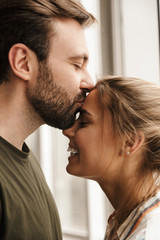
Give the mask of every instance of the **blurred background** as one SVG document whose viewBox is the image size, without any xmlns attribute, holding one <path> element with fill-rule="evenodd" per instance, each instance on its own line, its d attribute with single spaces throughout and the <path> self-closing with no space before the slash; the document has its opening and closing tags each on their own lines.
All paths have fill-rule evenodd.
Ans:
<svg viewBox="0 0 160 240">
<path fill-rule="evenodd" d="M 86 7 L 86 9 L 94 14 L 98 20 L 97 24 L 85 30 L 86 38 L 87 38 L 90 55 L 89 71 L 95 83 L 97 78 L 107 75 L 119 75 L 136 77 L 151 81 L 159 84 L 160 78 L 160 8 L 159 10 L 160 0 L 83 0 L 79 1 Z M 49 186 L 55 198 L 58 208 L 61 220 L 64 240 L 101 240 L 103 239 L 108 217 L 113 210 L 107 199 L 98 185 L 95 181 L 81 179 L 67 174 L 65 169 L 67 164 L 68 155 L 67 151 L 68 145 L 68 140 L 62 135 L 61 131 L 44 125 L 33 134 L 26 141 L 36 156 L 39 160 Z"/>
</svg>

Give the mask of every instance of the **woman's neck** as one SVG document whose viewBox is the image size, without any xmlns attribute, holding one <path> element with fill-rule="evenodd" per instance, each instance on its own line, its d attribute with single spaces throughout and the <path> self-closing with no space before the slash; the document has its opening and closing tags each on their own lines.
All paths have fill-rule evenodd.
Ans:
<svg viewBox="0 0 160 240">
<path fill-rule="evenodd" d="M 154 178 L 152 173 L 149 174 L 144 176 L 142 175 L 128 178 L 124 179 L 118 179 L 113 183 L 105 183 L 105 181 L 100 183 L 99 184 L 102 189 L 116 211 L 118 211 L 123 208 L 123 204 L 126 211 L 131 211 L 143 201 L 147 199 L 155 193 L 157 189 Z"/>
</svg>

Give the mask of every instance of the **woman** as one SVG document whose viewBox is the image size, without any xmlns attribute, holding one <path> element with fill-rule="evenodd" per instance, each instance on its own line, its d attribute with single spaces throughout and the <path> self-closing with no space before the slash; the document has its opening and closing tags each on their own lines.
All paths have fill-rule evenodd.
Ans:
<svg viewBox="0 0 160 240">
<path fill-rule="evenodd" d="M 160 240 L 160 197 L 159 186 L 160 164 L 160 88 L 154 84 L 139 79 L 115 77 L 109 77 L 98 82 L 95 87 L 87 97 L 82 107 L 79 118 L 72 128 L 63 131 L 64 135 L 70 139 L 68 151 L 70 151 L 69 162 L 67 168 L 67 172 L 74 175 L 97 181 L 100 186 L 110 201 L 115 210 L 108 220 L 108 224 L 105 239 L 110 240 L 116 239 L 125 240 Z"/>
</svg>

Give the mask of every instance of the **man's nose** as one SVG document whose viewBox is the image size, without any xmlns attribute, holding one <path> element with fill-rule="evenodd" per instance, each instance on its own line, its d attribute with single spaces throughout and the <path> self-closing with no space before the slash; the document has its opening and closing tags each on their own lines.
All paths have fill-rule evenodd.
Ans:
<svg viewBox="0 0 160 240">
<path fill-rule="evenodd" d="M 80 87 L 82 91 L 83 90 L 85 92 L 89 92 L 90 91 L 94 88 L 94 84 L 92 79 L 89 73 L 87 72 L 89 71 L 84 71 L 86 72 L 82 73 L 82 78 Z"/>
</svg>

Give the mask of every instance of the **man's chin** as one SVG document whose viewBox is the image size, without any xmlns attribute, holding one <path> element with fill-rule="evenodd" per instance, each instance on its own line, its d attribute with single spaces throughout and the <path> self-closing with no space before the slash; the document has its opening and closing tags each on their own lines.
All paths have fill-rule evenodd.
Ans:
<svg viewBox="0 0 160 240">
<path fill-rule="evenodd" d="M 72 105 L 72 111 L 70 111 L 71 109 L 68 109 L 68 112 L 67 110 L 63 111 L 63 115 L 62 113 L 57 115 L 52 113 L 52 117 L 51 115 L 46 118 L 46 114 L 44 117 L 43 115 L 43 120 L 44 120 L 46 124 L 52 127 L 57 128 L 61 130 L 64 130 L 69 128 L 73 126 L 75 122 L 77 114 L 78 112 L 79 114 L 82 104 L 77 104 L 77 101 L 75 105 L 73 110 L 73 106 Z"/>
<path fill-rule="evenodd" d="M 64 130 L 69 128 L 73 126 L 75 122 L 75 116 L 74 119 L 68 122 L 66 122 L 66 124 L 62 123 L 64 124 L 58 127 L 60 130 Z"/>
<path fill-rule="evenodd" d="M 59 120 L 54 121 L 50 122 L 51 121 L 46 121 L 46 124 L 52 127 L 57 128 L 61 130 L 64 130 L 69 128 L 74 125 L 76 119 L 76 115 L 75 114 L 73 118 L 73 115 L 72 118 L 68 119 L 64 119 L 63 117 L 60 118 L 65 120 L 61 121 L 62 120 L 58 121 Z"/>
<path fill-rule="evenodd" d="M 61 129 L 62 130 L 68 129 L 68 128 L 72 127 L 77 119 L 77 115 L 80 111 L 81 107 L 78 107 L 75 111 L 70 118 L 64 120 L 61 125 L 58 126 L 57 124 L 57 128 Z"/>
</svg>

